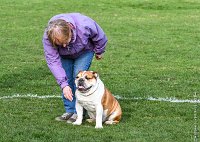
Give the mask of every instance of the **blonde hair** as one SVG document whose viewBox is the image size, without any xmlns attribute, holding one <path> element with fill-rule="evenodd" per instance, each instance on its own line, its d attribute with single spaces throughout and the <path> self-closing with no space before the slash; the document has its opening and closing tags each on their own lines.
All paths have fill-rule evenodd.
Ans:
<svg viewBox="0 0 200 142">
<path fill-rule="evenodd" d="M 50 22 L 49 23 L 47 27 L 47 35 L 49 40 L 55 48 L 56 46 L 56 39 L 57 41 L 59 36 L 61 40 L 62 38 L 62 41 L 66 40 L 65 41 L 69 39 L 71 35 L 71 29 L 69 23 L 68 24 L 65 20 L 59 19 L 58 19 Z"/>
</svg>

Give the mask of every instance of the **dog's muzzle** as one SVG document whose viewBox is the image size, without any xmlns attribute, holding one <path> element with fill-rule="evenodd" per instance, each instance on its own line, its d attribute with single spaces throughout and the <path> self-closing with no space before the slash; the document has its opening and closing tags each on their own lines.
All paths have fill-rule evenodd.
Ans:
<svg viewBox="0 0 200 142">
<path fill-rule="evenodd" d="M 92 86 L 86 87 L 85 82 L 84 84 L 84 79 L 79 79 L 78 82 L 77 89 L 81 92 L 86 92 L 92 88 Z"/>
</svg>

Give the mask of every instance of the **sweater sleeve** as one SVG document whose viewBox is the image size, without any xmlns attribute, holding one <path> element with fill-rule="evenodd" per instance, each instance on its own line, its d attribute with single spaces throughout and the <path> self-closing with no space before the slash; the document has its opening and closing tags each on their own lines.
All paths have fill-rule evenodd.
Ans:
<svg viewBox="0 0 200 142">
<path fill-rule="evenodd" d="M 43 37 L 43 41 L 42 39 L 44 50 L 45 58 L 48 66 L 50 70 L 54 76 L 57 82 L 60 86 L 61 90 L 62 89 L 69 84 L 67 82 L 67 77 L 65 72 L 62 66 L 59 53 L 58 52 L 57 48 L 54 48 L 50 42 L 49 41 L 45 30 Z"/>
<path fill-rule="evenodd" d="M 92 41 L 93 42 L 95 47 L 94 48 L 94 52 L 99 55 L 105 52 L 105 48 L 107 43 L 107 38 L 104 32 L 100 26 L 94 21 L 91 19 L 90 23 L 86 27 L 87 32 L 89 37 Z"/>
</svg>

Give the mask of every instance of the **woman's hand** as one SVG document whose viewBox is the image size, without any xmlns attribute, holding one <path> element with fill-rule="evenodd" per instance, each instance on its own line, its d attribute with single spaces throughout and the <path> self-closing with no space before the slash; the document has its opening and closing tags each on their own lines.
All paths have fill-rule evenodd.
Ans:
<svg viewBox="0 0 200 142">
<path fill-rule="evenodd" d="M 63 88 L 63 93 L 65 98 L 70 100 L 71 102 L 73 100 L 73 96 L 71 88 L 68 86 L 67 86 Z"/>
<path fill-rule="evenodd" d="M 102 54 L 100 55 L 95 54 L 96 59 L 98 60 L 102 59 L 103 55 Z"/>
</svg>

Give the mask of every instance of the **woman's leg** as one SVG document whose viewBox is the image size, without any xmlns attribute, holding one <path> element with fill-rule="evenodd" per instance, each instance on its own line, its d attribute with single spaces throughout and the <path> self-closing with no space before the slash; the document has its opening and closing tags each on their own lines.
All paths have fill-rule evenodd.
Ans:
<svg viewBox="0 0 200 142">
<path fill-rule="evenodd" d="M 76 77 L 79 72 L 80 71 L 89 70 L 93 57 L 94 56 L 94 52 L 92 51 L 87 51 L 87 52 L 83 54 L 76 59 L 75 60 L 74 65 L 73 78 L 75 79 Z"/>
<path fill-rule="evenodd" d="M 75 83 L 75 79 L 77 75 L 79 72 L 80 71 L 89 70 L 94 54 L 94 53 L 93 51 L 89 51 L 80 56 L 76 59 L 75 58 L 74 66 L 74 70 L 73 75 L 74 81 Z M 84 116 L 85 118 L 86 112 L 85 108 L 83 114 Z M 76 86 L 73 87 L 76 88 Z"/>
<path fill-rule="evenodd" d="M 73 96 L 73 100 L 72 102 L 65 98 L 63 94 L 62 95 L 63 100 L 65 109 L 67 113 L 72 113 L 76 112 L 75 107 L 75 100 L 76 102 L 75 93 L 76 88 L 75 83 L 75 78 L 79 71 L 86 70 L 88 70 L 91 64 L 94 54 L 94 52 L 92 51 L 88 51 L 80 56 L 76 59 L 65 59 L 61 58 L 62 65 L 65 71 L 68 78 L 68 83 L 69 85 L 72 90 Z"/>
<path fill-rule="evenodd" d="M 73 95 L 73 101 L 71 101 L 65 98 L 63 93 L 62 92 L 62 97 L 64 104 L 65 109 L 67 113 L 74 113 L 75 111 L 75 100 L 74 89 L 75 91 L 74 85 L 75 87 L 74 81 L 73 74 L 74 60 L 72 59 L 65 59 L 61 58 L 62 65 L 66 73 L 66 75 L 68 79 L 68 83 L 71 89 L 72 89 Z"/>
</svg>

